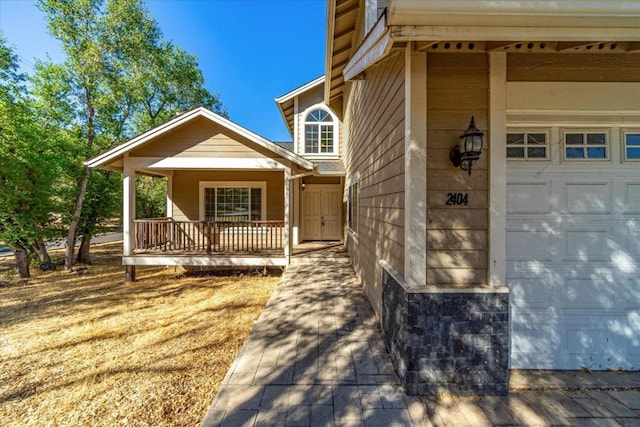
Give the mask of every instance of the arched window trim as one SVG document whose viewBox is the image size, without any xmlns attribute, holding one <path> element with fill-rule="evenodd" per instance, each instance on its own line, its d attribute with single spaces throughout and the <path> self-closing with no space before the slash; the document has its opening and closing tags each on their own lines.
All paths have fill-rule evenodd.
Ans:
<svg viewBox="0 0 640 427">
<path fill-rule="evenodd" d="M 305 156 L 322 157 L 337 157 L 339 153 L 339 123 L 336 115 L 328 108 L 323 104 L 316 104 L 305 109 L 302 115 L 302 122 L 300 140 L 300 153 Z M 307 151 L 307 125 L 318 125 L 318 134 L 321 134 L 321 126 L 331 125 L 333 128 L 332 136 L 333 140 L 333 150 L 331 151 L 322 152 L 319 143 L 317 147 L 317 151 Z M 317 110 L 320 110 L 328 114 L 331 118 L 331 122 L 326 122 L 308 121 L 309 115 Z"/>
</svg>

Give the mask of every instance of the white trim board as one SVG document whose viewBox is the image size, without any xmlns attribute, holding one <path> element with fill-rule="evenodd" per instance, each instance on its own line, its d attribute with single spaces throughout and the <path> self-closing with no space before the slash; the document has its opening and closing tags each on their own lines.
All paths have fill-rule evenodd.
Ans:
<svg viewBox="0 0 640 427">
<path fill-rule="evenodd" d="M 267 158 L 221 158 L 209 157 L 205 158 L 189 157 L 129 157 L 129 166 L 141 169 L 214 169 L 235 169 L 246 170 L 250 169 L 269 170 L 282 170 L 286 167 L 281 163 L 273 159 Z"/>
<path fill-rule="evenodd" d="M 287 260 L 284 256 L 272 257 L 247 257 L 209 256 L 147 256 L 138 255 L 134 256 L 123 256 L 122 261 L 123 265 L 128 265 L 151 266 L 158 265 L 181 266 L 221 266 L 219 267 L 240 266 L 258 267 L 269 266 L 288 266 Z"/>
</svg>

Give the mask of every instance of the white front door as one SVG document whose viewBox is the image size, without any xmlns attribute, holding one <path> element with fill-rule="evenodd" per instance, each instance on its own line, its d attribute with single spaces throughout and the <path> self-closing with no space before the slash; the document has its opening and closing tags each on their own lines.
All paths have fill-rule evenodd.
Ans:
<svg viewBox="0 0 640 427">
<path fill-rule="evenodd" d="M 341 240 L 342 219 L 341 189 L 340 185 L 317 185 L 309 184 L 303 191 L 302 203 L 303 227 L 303 240 Z"/>
</svg>

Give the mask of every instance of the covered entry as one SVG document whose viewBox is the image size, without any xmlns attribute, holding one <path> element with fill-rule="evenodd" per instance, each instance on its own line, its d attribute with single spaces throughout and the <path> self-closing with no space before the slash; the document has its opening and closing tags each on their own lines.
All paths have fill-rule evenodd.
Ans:
<svg viewBox="0 0 640 427">
<path fill-rule="evenodd" d="M 342 240 L 342 186 L 339 184 L 305 184 L 302 194 L 302 233 L 303 240 Z"/>
</svg>

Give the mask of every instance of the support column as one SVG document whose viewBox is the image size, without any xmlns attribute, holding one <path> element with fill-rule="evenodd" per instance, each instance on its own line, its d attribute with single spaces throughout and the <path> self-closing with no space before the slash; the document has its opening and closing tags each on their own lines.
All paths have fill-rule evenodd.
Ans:
<svg viewBox="0 0 640 427">
<path fill-rule="evenodd" d="M 123 256 L 125 257 L 133 255 L 135 233 L 133 221 L 135 218 L 135 207 L 136 203 L 135 194 L 135 170 L 130 166 L 128 153 L 125 153 L 123 160 Z M 135 266 L 126 265 L 125 270 L 125 282 L 135 281 Z"/>
<path fill-rule="evenodd" d="M 506 286 L 506 160 L 505 156 L 506 146 L 506 52 L 490 52 L 489 57 L 489 115 L 490 119 L 489 138 L 489 195 L 490 201 L 489 230 L 489 284 L 494 287 Z"/>
<path fill-rule="evenodd" d="M 293 204 L 291 205 L 292 217 L 292 230 L 291 241 L 292 245 L 298 245 L 300 242 L 300 196 L 301 198 L 300 190 L 300 186 L 301 178 L 292 181 L 293 187 Z"/>
<path fill-rule="evenodd" d="M 173 172 L 171 172 L 167 177 L 167 186 L 166 215 L 168 218 L 172 218 L 173 216 Z"/>
<path fill-rule="evenodd" d="M 426 283 L 426 218 L 427 174 L 426 170 L 427 126 L 427 54 L 413 51 L 413 43 L 409 43 L 405 51 L 405 203 L 405 230 L 404 265 L 404 276 L 409 288 L 424 287 Z"/>
<path fill-rule="evenodd" d="M 285 256 L 287 265 L 289 264 L 291 252 L 291 240 L 290 236 L 291 230 L 291 192 L 291 187 L 292 183 L 291 176 L 291 168 L 285 168 L 284 171 L 284 224 L 283 236 L 284 256 Z"/>
</svg>

